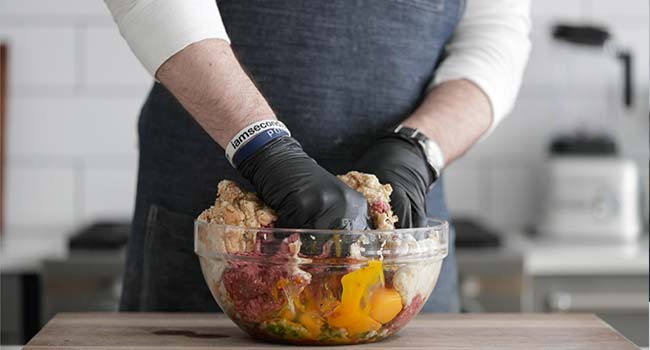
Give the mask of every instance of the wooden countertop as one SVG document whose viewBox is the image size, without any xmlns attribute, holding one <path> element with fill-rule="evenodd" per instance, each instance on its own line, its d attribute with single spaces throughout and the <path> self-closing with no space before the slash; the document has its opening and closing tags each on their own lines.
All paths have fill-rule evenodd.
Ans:
<svg viewBox="0 0 650 350">
<path fill-rule="evenodd" d="M 382 342 L 365 345 L 331 347 L 338 350 L 353 348 L 392 349 L 492 349 L 496 350 L 521 349 L 577 349 L 593 350 L 600 349 L 625 350 L 638 348 L 596 316 L 589 314 L 428 314 L 419 316 L 397 335 Z M 162 313 L 66 313 L 55 316 L 23 349 L 105 349 L 186 349 L 190 348 L 211 349 L 284 348 L 283 346 L 257 342 L 251 339 L 228 319 L 216 314 Z M 284 346 L 288 349 L 299 349 L 295 346 Z"/>
</svg>

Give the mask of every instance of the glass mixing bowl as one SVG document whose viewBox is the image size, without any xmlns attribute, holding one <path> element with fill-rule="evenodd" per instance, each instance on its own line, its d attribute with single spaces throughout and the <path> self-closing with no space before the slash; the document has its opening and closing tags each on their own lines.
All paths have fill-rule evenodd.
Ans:
<svg viewBox="0 0 650 350">
<path fill-rule="evenodd" d="M 195 247 L 206 283 L 219 306 L 239 327 L 255 338 L 275 342 L 318 345 L 349 344 L 379 341 L 395 333 L 408 323 L 420 310 L 436 284 L 443 260 L 448 254 L 448 222 L 430 218 L 428 227 L 411 229 L 353 231 L 263 228 L 247 228 L 195 221 Z"/>
</svg>

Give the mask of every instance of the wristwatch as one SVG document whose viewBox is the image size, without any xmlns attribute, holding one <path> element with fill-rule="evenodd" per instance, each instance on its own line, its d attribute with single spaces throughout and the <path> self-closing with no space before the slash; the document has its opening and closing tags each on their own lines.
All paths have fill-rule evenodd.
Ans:
<svg viewBox="0 0 650 350">
<path fill-rule="evenodd" d="M 433 140 L 423 134 L 417 129 L 406 127 L 400 124 L 393 131 L 393 133 L 398 134 L 403 137 L 416 141 L 420 146 L 425 156 L 428 165 L 434 176 L 434 180 L 430 186 L 429 190 L 440 176 L 445 164 L 444 155 L 439 145 Z"/>
</svg>

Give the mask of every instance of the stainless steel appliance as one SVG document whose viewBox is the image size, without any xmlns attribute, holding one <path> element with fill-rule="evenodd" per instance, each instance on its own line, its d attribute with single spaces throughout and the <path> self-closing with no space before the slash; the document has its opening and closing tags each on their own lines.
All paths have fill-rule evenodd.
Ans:
<svg viewBox="0 0 650 350">
<path fill-rule="evenodd" d="M 41 274 L 42 288 L 42 320 L 50 320 L 56 313 L 63 312 L 98 311 L 114 311 L 118 310 L 125 256 L 124 251 L 84 251 L 71 253 L 66 259 L 47 259 L 43 261 Z"/>
<path fill-rule="evenodd" d="M 584 313 L 595 313 L 629 339 L 639 346 L 648 346 L 648 278 L 647 273 L 628 273 L 624 274 L 612 273 L 596 273 L 592 275 L 553 274 L 532 276 L 525 281 L 528 287 L 525 296 L 526 301 L 523 312 Z"/>
<path fill-rule="evenodd" d="M 91 311 L 117 311 L 118 307 L 125 259 L 125 247 L 130 229 L 130 222 L 107 221 L 109 222 L 96 222 L 82 228 L 70 237 L 69 244 L 69 253 L 65 258 L 51 259 L 45 259 L 42 263 L 41 279 L 42 283 L 42 309 L 41 320 L 48 320 L 58 312 Z"/>
<path fill-rule="evenodd" d="M 570 95 L 571 99 L 559 98 L 557 114 L 562 132 L 552 141 L 545 169 L 545 188 L 543 192 L 543 213 L 538 224 L 538 231 L 544 235 L 566 240 L 600 240 L 629 242 L 637 240 L 641 231 L 641 200 L 638 170 L 635 162 L 622 156 L 618 151 L 613 131 L 619 118 L 624 115 L 623 110 L 632 106 L 634 93 L 631 76 L 633 66 L 632 54 L 615 42 L 606 28 L 589 25 L 573 25 L 561 24 L 552 29 L 557 61 L 550 66 L 560 68 L 562 76 L 555 77 L 559 84 L 557 94 Z M 620 68 L 623 79 L 612 79 L 621 73 L 614 68 Z M 584 67 L 598 67 L 598 69 L 584 69 Z M 613 64 L 614 59 L 622 65 Z"/>
<path fill-rule="evenodd" d="M 564 240 L 603 240 L 628 242 L 637 240 L 641 232 L 639 175 L 634 161 L 614 156 L 588 156 L 574 155 L 572 156 L 551 156 L 547 162 L 547 187 L 545 193 L 545 208 L 539 231 L 545 235 Z"/>
</svg>

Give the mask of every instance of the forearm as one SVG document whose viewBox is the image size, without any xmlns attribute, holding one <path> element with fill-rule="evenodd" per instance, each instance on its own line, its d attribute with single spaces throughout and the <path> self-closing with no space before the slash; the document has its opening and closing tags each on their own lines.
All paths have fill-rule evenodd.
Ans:
<svg viewBox="0 0 650 350">
<path fill-rule="evenodd" d="M 403 122 L 405 126 L 421 130 L 425 135 L 438 143 L 444 154 L 446 165 L 463 155 L 490 127 L 492 120 L 492 113 L 490 103 L 487 97 L 479 87 L 467 80 L 453 80 L 442 83 L 430 90 L 417 110 Z"/>
<path fill-rule="evenodd" d="M 159 67 L 156 76 L 160 81 L 179 101 L 184 107 L 198 122 L 214 140 L 224 148 L 235 134 L 249 124 L 264 119 L 275 119 L 274 113 L 262 95 L 240 65 L 228 43 L 218 39 L 207 39 L 190 45 L 177 53 Z"/>
</svg>

